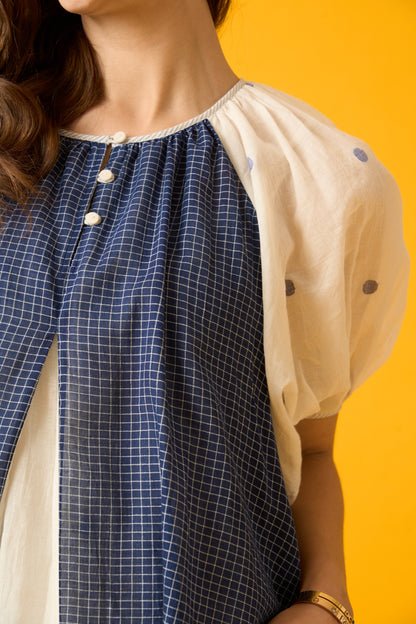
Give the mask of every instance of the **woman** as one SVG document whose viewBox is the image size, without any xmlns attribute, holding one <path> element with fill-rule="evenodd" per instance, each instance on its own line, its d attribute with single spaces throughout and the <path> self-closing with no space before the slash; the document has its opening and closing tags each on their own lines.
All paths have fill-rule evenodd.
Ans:
<svg viewBox="0 0 416 624">
<path fill-rule="evenodd" d="M 393 179 L 363 142 L 342 132 L 316 110 L 288 95 L 238 78 L 224 60 L 215 29 L 227 13 L 227 0 L 22 0 L 0 2 L 2 31 L 1 130 L 1 188 L 4 199 L 0 271 L 3 310 L 1 320 L 1 476 L 0 619 L 1 623 L 219 623 L 327 624 L 354 621 L 346 586 L 342 540 L 343 502 L 332 451 L 338 411 L 346 397 L 388 358 L 398 333 L 405 305 L 409 261 L 402 237 L 400 194 Z"/>
</svg>

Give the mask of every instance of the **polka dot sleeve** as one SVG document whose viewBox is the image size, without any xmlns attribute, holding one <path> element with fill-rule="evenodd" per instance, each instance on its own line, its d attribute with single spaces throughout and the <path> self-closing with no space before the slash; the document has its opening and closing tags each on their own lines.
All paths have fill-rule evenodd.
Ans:
<svg viewBox="0 0 416 624">
<path fill-rule="evenodd" d="M 302 395 L 298 396 L 291 416 L 294 422 L 309 417 L 322 417 L 337 413 L 345 400 L 387 360 L 391 353 L 402 323 L 406 302 L 409 263 L 402 232 L 402 203 L 400 193 L 393 178 L 376 158 L 369 147 L 364 149 L 358 148 L 352 151 L 360 166 L 351 163 L 351 171 L 346 174 L 339 202 L 343 210 L 336 211 L 337 219 L 328 214 L 328 225 L 314 233 L 316 253 L 312 251 L 305 257 L 295 251 L 287 269 L 290 279 L 286 280 L 287 309 L 298 388 Z"/>
<path fill-rule="evenodd" d="M 350 387 L 343 401 L 379 368 L 390 356 L 400 330 L 405 310 L 409 272 L 409 257 L 403 240 L 402 201 L 396 182 L 374 155 L 368 147 L 364 150 L 355 149 L 354 154 L 361 164 L 362 170 L 357 178 L 356 194 L 350 200 L 345 236 L 344 266 L 345 314 L 345 327 L 349 348 Z"/>
<path fill-rule="evenodd" d="M 293 500 L 298 490 L 300 479 L 300 443 L 294 425 L 304 418 L 329 416 L 337 412 L 350 394 L 388 359 L 399 332 L 404 314 L 409 271 L 409 257 L 403 240 L 401 196 L 395 180 L 363 141 L 340 130 L 322 114 L 298 99 L 263 85 L 248 83 L 211 121 L 230 157 L 256 209 L 261 240 L 264 316 L 264 349 L 268 384 L 276 439 L 289 496 Z"/>
</svg>

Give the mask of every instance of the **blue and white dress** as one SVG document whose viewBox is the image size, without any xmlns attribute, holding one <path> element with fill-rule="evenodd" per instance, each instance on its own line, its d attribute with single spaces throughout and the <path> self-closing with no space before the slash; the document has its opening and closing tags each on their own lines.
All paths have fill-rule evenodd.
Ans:
<svg viewBox="0 0 416 624">
<path fill-rule="evenodd" d="M 264 624 L 294 601 L 299 587 L 299 556 L 290 505 L 298 492 L 300 477 L 300 444 L 294 425 L 303 418 L 334 415 L 351 392 L 388 358 L 402 323 L 410 261 L 403 241 L 401 199 L 396 183 L 365 143 L 343 132 L 309 105 L 274 89 L 242 80 L 202 116 L 165 131 L 144 137 L 94 137 L 62 131 L 60 154 L 32 208 L 32 226 L 17 206 L 0 237 L 0 567 L 0 624 Z"/>
</svg>

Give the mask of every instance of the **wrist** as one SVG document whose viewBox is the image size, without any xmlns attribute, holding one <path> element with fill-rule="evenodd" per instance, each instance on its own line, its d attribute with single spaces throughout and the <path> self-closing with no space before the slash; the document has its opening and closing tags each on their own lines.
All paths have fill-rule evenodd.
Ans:
<svg viewBox="0 0 416 624">
<path fill-rule="evenodd" d="M 333 597 L 340 603 L 351 613 L 353 613 L 352 607 L 346 587 L 341 586 L 330 583 L 316 583 L 316 582 L 312 584 L 310 583 L 305 583 L 301 585 L 300 593 L 307 591 L 318 591 L 323 592 Z"/>
<path fill-rule="evenodd" d="M 300 592 L 307 591 L 320 591 L 332 596 L 342 604 L 344 604 L 349 610 L 352 608 L 348 593 L 345 572 L 345 567 L 334 565 L 334 561 L 330 566 L 327 559 L 324 566 L 324 562 L 320 562 L 320 566 L 303 570 L 302 573 Z"/>
<path fill-rule="evenodd" d="M 316 588 L 313 590 L 305 590 L 301 591 L 295 604 L 299 605 L 304 604 L 318 608 L 330 614 L 337 621 L 342 624 L 354 624 L 354 618 L 352 608 L 347 595 L 342 603 L 341 600 L 333 595 Z"/>
</svg>

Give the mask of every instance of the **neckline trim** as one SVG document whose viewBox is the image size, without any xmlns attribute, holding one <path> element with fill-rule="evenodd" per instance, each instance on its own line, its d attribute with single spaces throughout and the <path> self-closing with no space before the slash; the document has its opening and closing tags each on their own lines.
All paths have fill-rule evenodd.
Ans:
<svg viewBox="0 0 416 624">
<path fill-rule="evenodd" d="M 253 84 L 248 82 L 242 77 L 230 90 L 209 108 L 201 114 L 186 121 L 176 125 L 151 134 L 131 137 L 121 143 L 112 141 L 114 135 L 91 135 L 79 133 L 63 129 L 59 129 L 59 134 L 65 137 L 80 140 L 101 143 L 112 144 L 114 147 L 134 143 L 139 143 L 150 140 L 166 137 L 173 134 L 190 127 L 210 117 L 214 114 L 239 91 L 242 87 Z"/>
</svg>

